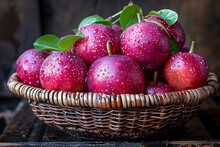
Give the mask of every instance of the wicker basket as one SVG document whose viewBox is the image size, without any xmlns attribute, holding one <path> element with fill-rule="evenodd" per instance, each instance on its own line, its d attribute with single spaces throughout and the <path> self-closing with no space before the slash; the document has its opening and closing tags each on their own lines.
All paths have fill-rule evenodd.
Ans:
<svg viewBox="0 0 220 147">
<path fill-rule="evenodd" d="M 213 95 L 217 91 L 219 84 L 216 76 L 214 73 L 210 73 L 207 83 L 202 87 L 195 89 L 181 91 L 177 91 L 169 93 L 152 95 L 134 94 L 126 94 L 110 95 L 87 92 L 68 92 L 51 90 L 47 90 L 26 85 L 20 82 L 15 72 L 9 79 L 7 84 L 10 91 L 24 98 L 28 99 L 33 111 L 36 116 L 47 124 L 54 126 L 76 137 L 82 138 L 116 140 L 128 140 L 143 139 L 178 126 L 183 125 L 196 114 L 196 112 L 199 108 L 200 103 L 205 99 Z"/>
</svg>

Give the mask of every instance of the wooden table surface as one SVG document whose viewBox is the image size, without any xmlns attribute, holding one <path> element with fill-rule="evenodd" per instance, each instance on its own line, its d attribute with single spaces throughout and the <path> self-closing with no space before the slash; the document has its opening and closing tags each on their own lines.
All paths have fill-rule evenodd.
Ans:
<svg viewBox="0 0 220 147">
<path fill-rule="evenodd" d="M 191 120 L 183 127 L 174 130 L 168 133 L 163 134 L 150 139 L 129 142 L 130 141 L 96 141 L 84 140 L 72 137 L 64 132 L 62 132 L 51 126 L 45 124 L 34 115 L 27 101 L 19 98 L 1 98 L 0 101 L 0 120 L 0 146 L 16 146 L 20 145 L 47 146 L 220 146 L 220 97 L 213 97 L 204 101 L 201 105 L 200 109 L 195 117 Z M 1 118 L 4 118 L 5 122 L 5 126 L 3 129 L 2 126 L 3 122 Z"/>
</svg>

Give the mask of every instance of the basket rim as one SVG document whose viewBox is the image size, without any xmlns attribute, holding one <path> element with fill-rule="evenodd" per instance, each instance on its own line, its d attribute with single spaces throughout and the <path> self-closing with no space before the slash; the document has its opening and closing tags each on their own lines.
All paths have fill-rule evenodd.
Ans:
<svg viewBox="0 0 220 147">
<path fill-rule="evenodd" d="M 28 100 L 33 101 L 39 103 L 45 103 L 62 106 L 82 107 L 101 108 L 105 109 L 132 108 L 142 107 L 142 108 L 150 106 L 162 106 L 176 104 L 181 104 L 192 105 L 200 103 L 205 99 L 209 97 L 214 95 L 217 91 L 219 87 L 219 83 L 216 74 L 212 72 L 209 73 L 208 79 L 205 85 L 199 88 L 180 91 L 175 91 L 167 93 L 157 94 L 117 94 L 113 95 L 97 93 L 87 92 L 68 92 L 64 91 L 48 90 L 41 88 L 30 86 L 21 82 L 18 77 L 16 72 L 9 77 L 7 83 L 8 89 L 13 93 Z"/>
</svg>

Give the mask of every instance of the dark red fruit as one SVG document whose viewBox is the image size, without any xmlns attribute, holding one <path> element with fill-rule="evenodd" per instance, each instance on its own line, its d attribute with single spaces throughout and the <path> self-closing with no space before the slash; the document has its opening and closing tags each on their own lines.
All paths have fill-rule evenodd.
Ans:
<svg viewBox="0 0 220 147">
<path fill-rule="evenodd" d="M 160 17 L 155 15 L 152 15 L 148 16 L 143 20 L 148 21 L 153 21 L 157 22 L 161 24 L 166 28 L 168 27 L 168 23 L 167 25 L 166 21 L 162 20 L 164 19 Z"/>
<path fill-rule="evenodd" d="M 154 80 L 154 76 L 155 70 L 143 70 L 144 72 L 145 77 L 146 81 L 149 81 Z M 159 81 L 165 83 L 166 83 L 166 81 L 163 74 L 163 68 L 163 67 L 156 70 L 158 73 L 157 77 L 157 81 Z"/>
<path fill-rule="evenodd" d="M 179 52 L 180 53 L 173 54 L 164 65 L 164 75 L 166 80 L 168 84 L 176 90 L 184 90 L 197 88 L 204 85 L 206 83 L 208 76 L 209 72 L 207 63 L 206 63 L 205 59 L 197 54 L 193 53 Z"/>
<path fill-rule="evenodd" d="M 148 81 L 147 83 L 146 81 L 145 94 L 156 94 L 163 93 L 172 92 L 173 90 L 170 86 L 164 83 L 160 82 L 157 82 L 154 86 L 153 81 Z"/>
<path fill-rule="evenodd" d="M 185 33 L 182 27 L 179 22 L 177 22 L 175 23 L 167 28 L 167 29 L 170 35 L 171 34 L 173 36 L 176 41 L 179 48 L 180 49 L 182 49 L 185 43 Z"/>
<path fill-rule="evenodd" d="M 16 71 L 18 76 L 21 81 L 22 82 L 29 85 L 41 88 L 42 87 L 40 81 L 39 75 L 40 71 L 40 68 L 42 64 L 45 59 L 49 54 L 45 52 L 41 51 L 38 51 L 34 49 L 30 49 L 28 50 L 27 50 L 19 56 L 19 57 L 16 62 Z"/>
<path fill-rule="evenodd" d="M 145 81 L 143 72 L 139 65 L 132 59 L 129 57 L 125 55 L 113 55 L 109 56 L 103 57 L 95 61 L 91 66 L 89 70 L 88 75 L 87 83 L 89 91 L 98 93 L 113 94 L 130 94 L 143 93 L 145 84 Z"/>
<path fill-rule="evenodd" d="M 70 52 L 55 52 L 48 56 L 43 63 L 41 68 L 40 71 L 40 79 L 43 87 L 49 90 L 70 91 L 74 92 L 79 91 L 83 91 L 86 87 L 85 79 L 86 79 L 88 68 L 87 70 L 87 66 L 81 57 Z"/>
<path fill-rule="evenodd" d="M 86 38 L 79 39 L 79 40 L 75 42 L 74 46 L 77 54 L 78 54 L 90 65 L 96 60 L 104 56 L 106 56 L 108 55 L 107 50 L 107 46 L 106 48 L 107 41 L 110 41 L 111 43 L 111 50 L 112 54 L 119 54 L 121 53 L 120 48 L 120 39 L 117 33 L 111 28 L 107 26 L 100 24 L 93 24 L 81 28 L 80 30 Z"/>
<path fill-rule="evenodd" d="M 161 23 L 167 30 L 169 34 L 173 36 L 176 41 L 178 46 L 180 50 L 182 49 L 185 43 L 185 33 L 182 27 L 178 21 L 172 25 L 170 27 L 161 17 L 152 15 L 153 16 L 149 16 L 145 18 L 145 20 L 150 21 L 155 21 Z"/>
<path fill-rule="evenodd" d="M 123 31 L 123 30 L 118 24 L 114 24 L 113 26 L 112 24 L 112 28 L 120 37 L 121 35 Z"/>
<path fill-rule="evenodd" d="M 142 22 L 133 25 L 123 32 L 121 40 L 121 45 L 122 53 L 126 55 L 127 55 L 135 60 L 145 69 L 149 70 L 153 70 L 158 68 L 163 65 L 165 61 L 168 57 L 170 53 L 171 48 L 171 44 L 169 36 L 165 30 L 161 27 L 154 23 L 150 22 Z"/>
<path fill-rule="evenodd" d="M 182 49 L 181 48 L 180 52 L 189 52 L 190 51 L 190 47 L 186 45 L 184 45 Z"/>
</svg>

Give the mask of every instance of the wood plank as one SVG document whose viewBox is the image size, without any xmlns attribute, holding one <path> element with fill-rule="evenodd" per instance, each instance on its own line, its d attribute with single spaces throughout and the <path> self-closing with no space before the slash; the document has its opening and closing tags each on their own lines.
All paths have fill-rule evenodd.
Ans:
<svg viewBox="0 0 220 147">
<path fill-rule="evenodd" d="M 208 99 L 201 104 L 201 110 L 199 114 L 199 116 L 201 119 L 204 125 L 207 129 L 213 139 L 219 139 L 220 137 L 220 108 L 220 104 L 215 102 L 214 99 L 215 98 L 211 98 L 209 99 Z M 218 99 L 219 99 L 219 95 L 218 97 L 214 97 Z"/>
<path fill-rule="evenodd" d="M 180 132 L 178 132 L 177 137 L 178 135 L 178 140 L 197 140 L 199 139 L 204 140 L 211 139 L 211 137 L 207 130 L 197 115 L 196 117 L 195 117 L 186 124 L 185 127 L 182 128 Z"/>
<path fill-rule="evenodd" d="M 71 142 L 76 141 L 82 141 L 79 139 L 75 138 L 72 136 L 66 133 L 55 128 L 51 126 L 47 125 L 45 131 L 43 135 L 42 141 L 45 142 L 66 142 L 73 141 Z"/>
<path fill-rule="evenodd" d="M 42 121 L 38 119 L 37 118 L 33 124 L 33 126 L 30 133 L 29 133 L 27 141 L 30 142 L 38 142 L 42 141 L 43 136 L 46 126 L 46 124 Z"/>
<path fill-rule="evenodd" d="M 104 142 L 100 141 L 96 142 L 28 142 L 10 143 L 0 143 L 0 146 L 75 146 L 90 147 L 94 146 L 98 147 L 115 146 L 126 147 L 130 146 L 128 147 L 152 146 L 156 147 L 167 146 L 213 146 L 215 147 L 220 146 L 220 140 L 202 140 L 204 141 L 199 140 L 196 140 L 192 141 L 159 141 L 137 142 Z"/>
<path fill-rule="evenodd" d="M 21 102 L 20 102 L 15 111 L 14 114 L 13 118 L 10 123 L 5 129 L 3 133 L 1 134 L 0 139 L 1 142 L 19 142 L 26 141 L 30 131 L 36 118 L 31 109 L 27 101 L 23 101 Z"/>
</svg>

